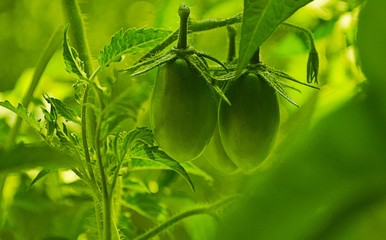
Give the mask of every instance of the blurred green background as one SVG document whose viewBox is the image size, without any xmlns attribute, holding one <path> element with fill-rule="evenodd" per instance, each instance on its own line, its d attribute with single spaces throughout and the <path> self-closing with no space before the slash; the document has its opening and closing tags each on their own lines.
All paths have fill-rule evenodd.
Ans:
<svg viewBox="0 0 386 240">
<path fill-rule="evenodd" d="M 386 211 L 386 154 L 384 145 L 386 141 L 386 100 L 384 96 L 386 74 L 383 59 L 386 54 L 386 20 L 383 11 L 386 7 L 382 0 L 371 0 L 364 9 L 362 0 L 317 0 L 298 11 L 287 21 L 308 28 L 313 32 L 320 59 L 319 91 L 301 87 L 302 94 L 290 92 L 292 98 L 302 107 L 298 109 L 281 99 L 281 130 L 273 153 L 254 174 L 225 176 L 217 172 L 202 157 L 195 162 L 214 178 L 209 182 L 199 178 L 193 178 L 198 192 L 190 193 L 183 181 L 176 179 L 172 189 L 181 200 L 165 200 L 165 205 L 173 206 L 176 212 L 201 201 L 212 201 L 242 189 L 248 194 L 247 200 L 234 207 L 218 236 L 214 238 L 213 219 L 206 217 L 196 217 L 184 223 L 185 230 L 177 229 L 178 237 L 195 239 L 385 239 Z M 8 100 L 15 105 L 23 98 L 40 55 L 51 35 L 57 27 L 65 24 L 60 1 L 36 0 L 0 0 L 0 101 Z M 0 233 L 6 238 L 13 239 L 14 235 L 8 232 L 24 231 L 28 239 L 39 239 L 46 231 L 47 216 L 52 216 L 51 232 L 71 238 L 84 231 L 84 216 L 90 216 L 89 200 L 81 187 L 74 183 L 65 186 L 65 192 L 73 193 L 75 205 L 63 201 L 55 190 L 56 184 L 63 185 L 63 178 L 53 176 L 34 191 L 25 191 L 35 172 L 10 177 L 4 191 L 2 206 L 10 207 L 8 220 L 2 223 L 5 230 Z M 101 0 L 87 1 L 80 1 L 80 6 L 85 18 L 87 35 L 94 58 L 117 30 L 133 27 L 159 27 L 173 30 L 178 27 L 178 16 L 176 12 L 180 2 L 175 0 L 133 1 L 114 0 L 106 1 Z M 293 33 L 290 29 L 280 27 L 262 46 L 262 60 L 272 66 L 284 70 L 301 81 L 305 82 L 308 47 L 299 35 Z M 50 62 L 36 91 L 31 111 L 39 111 L 43 92 L 62 100 L 72 98 L 74 78 L 65 73 L 60 47 Z M 243 10 L 243 0 L 186 0 L 191 8 L 192 18 L 198 19 L 224 17 L 230 17 Z M 190 45 L 222 60 L 226 59 L 227 34 L 225 28 L 190 35 Z M 0 141 L 4 142 L 14 119 L 14 115 L 0 107 Z M 33 141 L 28 128 L 24 127 L 20 140 Z M 62 226 L 74 220 L 72 212 L 78 212 L 69 232 Z M 152 72 L 144 76 L 144 82 L 152 82 L 154 76 Z M 158 178 L 158 174 L 141 177 L 150 181 Z M 160 180 L 168 181 L 168 175 Z M 34 219 L 32 223 L 24 219 Z"/>
</svg>

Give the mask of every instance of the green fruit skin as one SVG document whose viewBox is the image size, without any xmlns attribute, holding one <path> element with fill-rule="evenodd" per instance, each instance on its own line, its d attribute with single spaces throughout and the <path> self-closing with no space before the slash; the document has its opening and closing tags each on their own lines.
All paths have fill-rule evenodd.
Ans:
<svg viewBox="0 0 386 240">
<path fill-rule="evenodd" d="M 185 59 L 178 58 L 159 67 L 152 95 L 150 110 L 150 123 L 154 132 L 154 136 L 160 147 L 171 157 L 180 162 L 190 161 L 200 156 L 211 137 L 217 121 L 217 106 L 214 94 L 207 84 L 205 80 L 198 71 L 190 66 Z"/>
<path fill-rule="evenodd" d="M 233 106 L 230 106 L 223 101 L 220 102 L 219 113 L 219 130 L 222 143 L 225 151 L 232 161 L 241 169 L 245 171 L 251 171 L 259 166 L 260 164 L 268 155 L 276 137 L 280 120 L 280 115 L 277 97 L 273 88 L 261 77 L 251 73 L 242 76 L 238 79 L 229 83 L 225 90 L 225 94 Z"/>
<path fill-rule="evenodd" d="M 239 170 L 238 168 L 232 161 L 228 156 L 225 151 L 221 142 L 218 126 L 216 126 L 212 137 L 203 154 L 203 156 L 210 166 L 212 166 L 215 170 L 224 175 L 232 175 L 238 172 Z"/>
</svg>

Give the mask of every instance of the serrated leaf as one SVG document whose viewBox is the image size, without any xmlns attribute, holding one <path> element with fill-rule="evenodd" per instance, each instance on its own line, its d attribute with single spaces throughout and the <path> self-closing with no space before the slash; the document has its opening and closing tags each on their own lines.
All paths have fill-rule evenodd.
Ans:
<svg viewBox="0 0 386 240">
<path fill-rule="evenodd" d="M 138 29 L 134 28 L 130 28 L 124 32 L 121 30 L 116 33 L 112 36 L 111 42 L 104 47 L 101 51 L 98 57 L 99 64 L 102 66 L 108 66 L 112 62 L 117 62 L 121 61 L 123 55 L 130 52 L 135 52 L 136 49 L 140 48 L 144 48 L 153 47 L 161 41 L 171 33 L 171 31 L 162 29 L 150 28 L 142 28 Z"/>
<path fill-rule="evenodd" d="M 26 145 L 22 144 L 17 146 L 13 149 L 9 151 L 0 150 L 0 172 L 10 172 L 24 170 L 39 167 L 50 168 L 52 169 L 77 167 L 77 162 L 73 158 L 63 152 L 57 150 L 44 144 L 32 144 Z"/>
<path fill-rule="evenodd" d="M 71 47 L 69 41 L 67 34 L 68 32 L 68 27 L 67 27 L 64 32 L 63 51 L 63 56 L 65 64 L 65 68 L 67 72 L 74 74 L 78 77 L 82 79 L 87 79 L 87 75 L 84 70 L 84 63 L 79 57 L 79 55 L 75 48 Z"/>
<path fill-rule="evenodd" d="M 253 0 L 244 0 L 244 9 L 239 52 L 239 60 L 237 68 L 236 75 L 239 76 L 250 60 L 255 52 L 259 47 L 275 30 L 279 25 L 301 7 L 302 7 L 313 0 L 261 0 L 257 1 Z"/>
<path fill-rule="evenodd" d="M 65 104 L 60 100 L 55 98 L 50 97 L 46 95 L 44 97 L 47 102 L 53 107 L 56 109 L 57 114 L 62 116 L 63 117 L 68 120 L 73 121 L 76 119 L 76 115 L 74 111 L 71 109 Z"/>
<path fill-rule="evenodd" d="M 123 92 L 110 103 L 103 111 L 102 134 L 101 132 L 102 139 L 112 132 L 123 120 L 130 118 L 136 120 L 138 113 L 138 111 L 143 103 L 148 97 L 148 94 L 150 89 L 150 85 L 144 84 L 139 84 L 133 83 L 128 89 Z"/>
<path fill-rule="evenodd" d="M 150 146 L 153 146 L 154 144 L 154 138 L 152 132 L 149 128 L 145 127 L 139 127 L 141 128 L 137 128 L 128 133 L 128 134 L 125 140 L 126 144 L 124 144 L 128 147 L 134 143 L 139 142 L 145 143 L 146 144 Z"/>
<path fill-rule="evenodd" d="M 162 167 L 165 167 L 176 172 L 183 177 L 188 184 L 189 184 L 193 191 L 195 190 L 193 183 L 189 175 L 186 171 L 180 164 L 180 163 L 170 157 L 156 146 L 136 145 L 129 153 L 131 160 L 132 158 L 131 164 L 136 163 L 138 167 L 142 170 L 157 169 L 165 169 Z M 130 165 L 130 170 L 135 170 L 135 166 Z"/>
<path fill-rule="evenodd" d="M 55 109 L 53 107 L 51 111 L 47 111 L 46 109 L 42 109 L 43 115 L 44 113 L 44 119 L 46 120 L 45 125 L 45 126 L 47 130 L 47 135 L 50 136 L 52 135 L 57 127 L 57 115 Z"/>
<path fill-rule="evenodd" d="M 15 113 L 19 116 L 25 121 L 35 130 L 39 132 L 41 128 L 40 124 L 39 123 L 36 119 L 33 113 L 28 112 L 26 108 L 20 104 L 19 103 L 17 107 L 15 107 L 8 101 L 3 101 L 5 102 L 0 102 L 0 106 L 6 108 Z"/>
</svg>

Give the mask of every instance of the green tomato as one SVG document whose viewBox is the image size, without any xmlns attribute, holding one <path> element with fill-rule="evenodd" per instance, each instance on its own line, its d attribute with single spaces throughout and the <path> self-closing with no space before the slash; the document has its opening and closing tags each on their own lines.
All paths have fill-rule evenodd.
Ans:
<svg viewBox="0 0 386 240">
<path fill-rule="evenodd" d="M 250 171 L 256 168 L 268 155 L 276 137 L 279 125 L 280 117 L 278 101 L 275 91 L 262 77 L 252 73 L 248 73 L 236 80 L 228 83 L 225 90 L 225 94 L 232 105 L 230 106 L 223 101 L 220 102 L 219 113 L 219 130 L 222 143 L 225 151 L 232 161 L 241 169 L 245 171 Z"/>
<path fill-rule="evenodd" d="M 212 137 L 203 154 L 204 159 L 207 161 L 209 165 L 219 172 L 225 175 L 231 175 L 237 173 L 239 169 L 238 168 L 232 161 L 228 156 L 224 150 L 220 137 L 218 127 L 216 126 Z"/>
<path fill-rule="evenodd" d="M 214 94 L 207 84 L 205 80 L 197 70 L 191 67 L 189 63 L 184 59 L 179 58 L 173 61 L 170 61 L 159 67 L 152 95 L 150 110 L 150 123 L 154 132 L 154 136 L 160 147 L 171 157 L 178 161 L 182 162 L 192 160 L 200 156 L 211 137 L 217 121 L 217 109 L 216 99 Z"/>
</svg>

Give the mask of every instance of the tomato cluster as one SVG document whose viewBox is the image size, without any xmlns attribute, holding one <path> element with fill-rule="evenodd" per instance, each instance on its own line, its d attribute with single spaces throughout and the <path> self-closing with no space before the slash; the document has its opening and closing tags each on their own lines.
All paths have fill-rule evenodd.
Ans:
<svg viewBox="0 0 386 240">
<path fill-rule="evenodd" d="M 224 91 L 232 105 L 230 106 L 222 99 L 218 105 L 215 96 L 199 72 L 193 68 L 183 59 L 178 59 L 163 65 L 159 68 L 152 96 L 150 112 L 150 119 L 155 138 L 163 150 L 170 156 L 178 161 L 188 161 L 197 158 L 203 151 L 211 139 L 206 156 L 211 164 L 218 169 L 222 168 L 227 172 L 232 172 L 239 168 L 247 171 L 255 168 L 266 158 L 272 145 L 278 129 L 279 121 L 279 108 L 275 91 L 264 79 L 253 73 L 246 73 L 236 80 L 229 81 Z M 217 119 L 218 127 L 213 135 Z"/>
<path fill-rule="evenodd" d="M 159 62 L 150 61 L 146 71 L 158 66 L 158 71 L 152 94 L 150 108 L 150 125 L 154 132 L 155 139 L 164 152 L 179 162 L 194 160 L 202 154 L 213 167 L 223 173 L 230 174 L 240 171 L 249 172 L 257 168 L 268 155 L 274 143 L 278 131 L 280 119 L 279 106 L 277 96 L 279 94 L 292 103 L 296 105 L 285 92 L 284 87 L 291 87 L 278 81 L 277 77 L 293 81 L 305 85 L 285 73 L 263 64 L 259 58 L 259 50 L 257 50 L 246 69 L 236 78 L 234 70 L 224 74 L 220 78 L 216 78 L 204 58 L 216 61 L 227 71 L 224 64 L 205 54 L 196 51 L 187 45 L 187 36 L 188 18 L 190 11 L 186 5 L 182 4 L 179 10 L 180 20 L 180 28 L 177 47 L 162 56 L 158 56 Z M 228 61 L 232 61 L 234 57 L 234 46 L 230 46 L 229 51 Z M 228 27 L 230 38 L 235 36 L 235 30 Z M 225 83 L 221 89 L 217 82 Z M 229 63 L 230 69 L 234 68 L 235 64 Z M 230 39 L 230 43 L 234 44 L 234 40 Z"/>
</svg>

